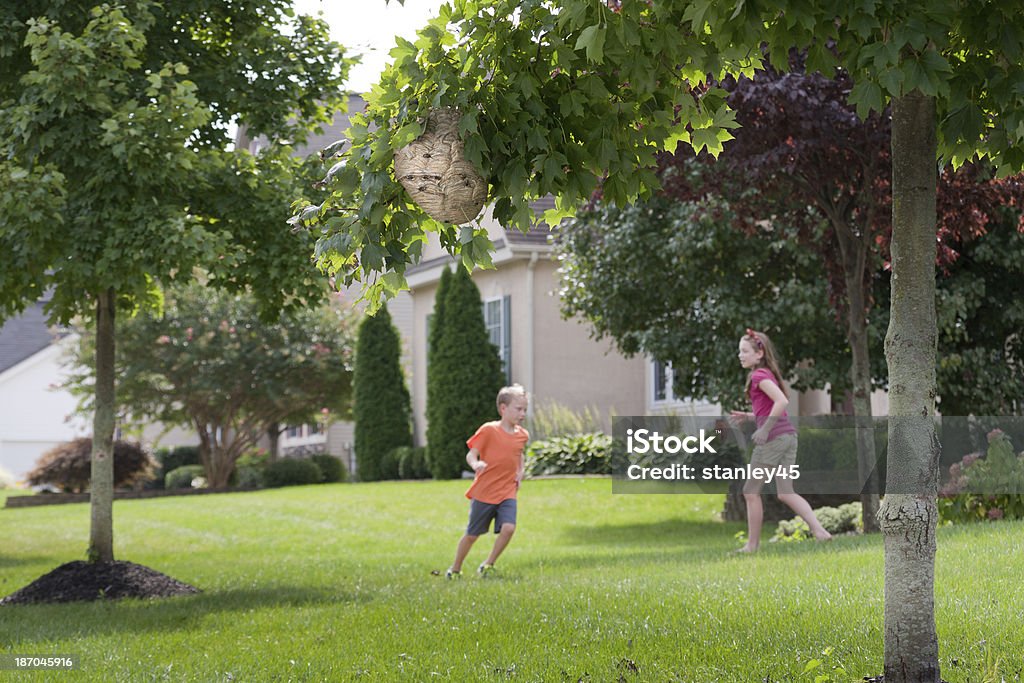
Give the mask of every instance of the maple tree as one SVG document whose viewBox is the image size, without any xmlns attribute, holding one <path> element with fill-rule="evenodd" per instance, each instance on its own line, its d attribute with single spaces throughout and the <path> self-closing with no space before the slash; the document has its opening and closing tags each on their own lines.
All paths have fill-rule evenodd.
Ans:
<svg viewBox="0 0 1024 683">
<path fill-rule="evenodd" d="M 8 257 L 0 265 L 0 317 L 16 314 L 46 291 L 52 293 L 46 310 L 54 321 L 66 322 L 78 315 L 95 325 L 97 343 L 89 559 L 113 561 L 113 476 L 111 452 L 115 425 L 114 317 L 159 304 L 158 283 L 191 279 L 193 266 L 203 265 L 215 282 L 239 290 L 254 284 L 273 308 L 320 293 L 320 279 L 304 258 L 293 255 L 311 249 L 310 237 L 282 231 L 280 191 L 271 209 L 266 203 L 296 167 L 279 151 L 258 160 L 232 149 L 232 122 L 276 140 L 300 141 L 344 102 L 340 86 L 351 62 L 328 36 L 324 21 L 295 15 L 284 0 L 259 0 L 241 5 L 210 0 L 157 2 L 130 0 L 117 4 L 0 0 L 0 52 L 5 67 L 0 74 L 0 248 Z"/>
</svg>

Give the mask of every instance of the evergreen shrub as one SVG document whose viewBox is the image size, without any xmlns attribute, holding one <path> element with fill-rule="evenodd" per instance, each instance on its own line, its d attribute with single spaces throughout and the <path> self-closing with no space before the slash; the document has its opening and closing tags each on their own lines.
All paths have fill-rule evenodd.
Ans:
<svg viewBox="0 0 1024 683">
<path fill-rule="evenodd" d="M 324 475 L 316 463 L 312 459 L 289 458 L 283 458 L 267 465 L 263 473 L 265 485 L 269 488 L 297 485 L 305 485 L 322 483 Z"/>
<path fill-rule="evenodd" d="M 353 415 L 355 426 L 354 438 L 359 477 L 363 482 L 397 477 L 397 462 L 393 467 L 388 463 L 388 471 L 383 471 L 385 457 L 393 448 L 412 445 L 410 398 L 400 362 L 400 340 L 386 307 L 382 306 L 375 315 L 366 317 L 361 324 L 357 343 L 353 381 L 354 396 Z"/>
<path fill-rule="evenodd" d="M 429 338 L 427 378 L 427 461 L 434 479 L 458 479 L 466 465 L 467 441 L 483 423 L 498 419 L 495 396 L 506 381 L 497 348 L 491 343 L 485 326 L 480 293 L 465 268 L 457 267 L 455 274 L 444 271 L 435 302 L 435 311 Z"/>
</svg>

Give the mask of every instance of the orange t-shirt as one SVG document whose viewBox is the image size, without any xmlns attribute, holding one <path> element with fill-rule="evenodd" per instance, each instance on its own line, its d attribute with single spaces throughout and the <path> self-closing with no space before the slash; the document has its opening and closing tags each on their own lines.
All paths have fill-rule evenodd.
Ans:
<svg viewBox="0 0 1024 683">
<path fill-rule="evenodd" d="M 467 440 L 467 447 L 479 450 L 480 459 L 488 465 L 482 472 L 477 472 L 473 483 L 466 493 L 466 497 L 490 504 L 496 504 L 508 499 L 516 499 L 517 489 L 515 478 L 525 446 L 529 438 L 527 430 L 517 425 L 514 433 L 508 433 L 502 427 L 499 420 L 483 424 L 471 438 Z"/>
</svg>

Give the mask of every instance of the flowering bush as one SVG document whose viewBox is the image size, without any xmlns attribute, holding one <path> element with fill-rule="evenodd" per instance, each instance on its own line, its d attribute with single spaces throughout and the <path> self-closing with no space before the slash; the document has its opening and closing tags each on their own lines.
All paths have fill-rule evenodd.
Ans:
<svg viewBox="0 0 1024 683">
<path fill-rule="evenodd" d="M 939 508 L 941 520 L 951 522 L 958 522 L 1024 518 L 1024 499 L 1021 495 L 1024 491 L 1024 453 L 1015 454 L 1009 437 L 999 429 L 994 429 L 988 435 L 988 450 L 984 457 L 979 453 L 968 454 L 949 468 L 949 480 L 940 491 Z"/>
<path fill-rule="evenodd" d="M 854 502 L 835 507 L 822 507 L 815 510 L 815 514 L 819 521 L 826 530 L 833 535 L 855 533 L 862 533 L 863 529 L 862 516 L 862 507 L 860 502 Z M 795 542 L 814 539 L 806 522 L 801 517 L 795 517 L 789 520 L 784 520 L 779 522 L 777 529 L 770 542 Z"/>
</svg>

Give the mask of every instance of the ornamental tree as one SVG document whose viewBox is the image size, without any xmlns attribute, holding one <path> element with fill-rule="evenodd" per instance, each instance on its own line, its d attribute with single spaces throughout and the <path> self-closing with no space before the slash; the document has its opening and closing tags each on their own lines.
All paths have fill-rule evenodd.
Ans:
<svg viewBox="0 0 1024 683">
<path fill-rule="evenodd" d="M 737 124 L 722 89 L 711 85 L 728 74 L 751 76 L 762 64 L 761 45 L 775 65 L 784 65 L 790 49 L 806 50 L 808 70 L 831 75 L 840 67 L 853 79 L 850 100 L 862 117 L 892 107 L 892 300 L 886 350 L 890 382 L 890 439 L 886 503 L 879 515 L 885 540 L 885 682 L 940 681 L 934 613 L 934 574 L 938 448 L 934 425 L 936 338 L 935 290 L 937 158 L 957 166 L 974 158 L 1007 174 L 1024 168 L 1024 93 L 1016 86 L 1024 76 L 1024 18 L 1016 6 L 951 0 L 844 3 L 795 1 L 718 3 L 707 0 L 560 0 L 453 0 L 413 43 L 401 42 L 392 53 L 396 60 L 371 93 L 367 113 L 354 122 L 347 164 L 332 177 L 327 201 L 303 209 L 302 221 L 327 227 L 320 241 L 319 263 L 347 279 L 364 278 L 372 299 L 404 286 L 404 268 L 417 259 L 426 229 L 440 233 L 441 242 L 470 262 L 486 260 L 489 246 L 481 228 L 436 225 L 411 203 L 390 172 L 394 152 L 419 134 L 429 107 L 459 106 L 467 155 L 489 182 L 496 218 L 504 225 L 529 229 L 531 198 L 556 194 L 556 207 L 545 219 L 554 225 L 602 181 L 606 198 L 620 205 L 651 194 L 659 185 L 654 171 L 656 153 L 686 142 L 697 151 L 718 152 Z"/>
<path fill-rule="evenodd" d="M 237 122 L 276 140 L 302 141 L 308 129 L 342 104 L 341 83 L 348 66 L 322 21 L 294 16 L 284 0 L 259 0 L 241 5 L 205 0 L 194 2 L 132 0 L 116 5 L 106 4 L 5 0 L 0 3 L 0 51 L 5 65 L 0 75 L 0 248 L 9 257 L 0 268 L 0 318 L 15 314 L 45 291 L 53 291 L 48 310 L 54 321 L 66 322 L 80 315 L 97 329 L 94 441 L 89 558 L 95 561 L 113 560 L 111 451 L 115 417 L 114 374 L 114 323 L 116 312 L 127 313 L 157 300 L 155 283 L 191 279 L 193 266 L 204 263 L 212 282 L 241 289 L 252 283 L 269 296 L 267 309 L 317 295 L 320 286 L 310 268 L 289 269 L 288 254 L 309 250 L 309 236 L 280 234 L 280 209 L 260 212 L 269 197 L 257 189 L 262 177 L 255 164 L 230 151 L 229 123 Z M 253 202 L 209 200 L 210 191 L 240 193 Z M 255 258 L 267 248 L 275 258 Z"/>
<path fill-rule="evenodd" d="M 580 213 L 560 230 L 557 241 L 561 275 L 560 295 L 563 315 L 585 317 L 595 338 L 608 338 L 626 355 L 642 353 L 672 364 L 674 394 L 721 403 L 728 409 L 739 408 L 747 400 L 743 388 L 743 371 L 736 360 L 736 341 L 747 326 L 767 331 L 782 354 L 799 390 L 822 388 L 848 371 L 849 357 L 821 282 L 827 277 L 821 260 L 791 237 L 794 230 L 778 221 L 756 225 L 751 232 L 736 230 L 733 207 L 717 196 L 686 202 L 660 196 L 622 208 L 602 203 Z"/>
<path fill-rule="evenodd" d="M 435 480 L 458 478 L 465 467 L 466 441 L 481 424 L 497 419 L 496 396 L 505 381 L 500 358 L 486 331 L 480 294 L 468 271 L 460 267 L 451 276 L 443 292 L 444 297 L 432 323 L 428 356 L 427 455 L 428 465 Z"/>
<path fill-rule="evenodd" d="M 272 423 L 314 422 L 324 409 L 345 416 L 352 399 L 352 362 L 355 330 L 348 310 L 328 304 L 285 312 L 272 321 L 262 317 L 257 299 L 252 294 L 229 294 L 199 283 L 169 289 L 162 314 L 148 312 L 120 320 L 117 326 L 118 343 L 115 368 L 119 381 L 119 402 L 124 422 L 148 419 L 195 429 L 200 439 L 199 456 L 210 487 L 226 487 L 239 457 L 253 447 Z M 95 376 L 87 364 L 96 339 L 86 332 L 79 353 L 80 371 L 72 376 L 72 388 L 88 399 Z"/>
<path fill-rule="evenodd" d="M 354 395 L 353 418 L 355 425 L 354 441 L 360 481 L 373 481 L 381 478 L 380 465 L 381 459 L 394 448 L 413 445 L 411 426 L 412 416 L 410 398 L 400 360 L 400 338 L 386 307 L 381 307 L 375 314 L 366 316 L 359 329 L 354 368 Z"/>
</svg>

